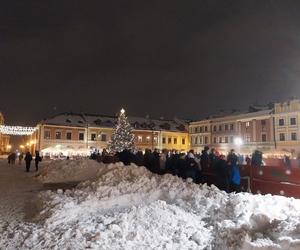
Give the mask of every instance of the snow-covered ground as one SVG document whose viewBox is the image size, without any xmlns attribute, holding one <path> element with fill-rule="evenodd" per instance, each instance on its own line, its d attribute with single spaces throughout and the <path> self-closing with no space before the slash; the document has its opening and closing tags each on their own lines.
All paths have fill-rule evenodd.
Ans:
<svg viewBox="0 0 300 250">
<path fill-rule="evenodd" d="M 0 248 L 7 249 L 158 249 L 286 249 L 300 249 L 300 200 L 270 195 L 232 194 L 228 195 L 214 187 L 200 186 L 170 175 L 159 176 L 151 173 L 143 167 L 131 166 L 124 166 L 120 164 L 103 165 L 99 164 L 99 168 L 94 174 L 92 180 L 88 180 L 71 190 L 44 191 L 40 194 L 45 203 L 45 209 L 39 214 L 39 218 L 45 218 L 38 223 L 10 223 L 0 226 Z M 66 180 L 77 178 L 76 165 L 85 168 L 94 163 L 88 160 L 69 163 L 75 168 L 64 168 Z M 55 173 L 61 171 L 66 161 L 62 161 L 42 171 L 42 179 L 54 181 Z M 68 176 L 66 169 L 71 169 Z"/>
</svg>

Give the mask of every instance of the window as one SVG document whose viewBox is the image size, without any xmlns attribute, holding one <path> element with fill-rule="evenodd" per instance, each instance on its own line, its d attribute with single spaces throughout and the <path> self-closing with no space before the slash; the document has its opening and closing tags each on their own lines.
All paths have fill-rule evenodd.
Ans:
<svg viewBox="0 0 300 250">
<path fill-rule="evenodd" d="M 230 136 L 230 143 L 233 143 L 234 141 L 234 137 L 232 136 Z"/>
<path fill-rule="evenodd" d="M 174 138 L 174 144 L 177 144 L 177 138 Z"/>
<path fill-rule="evenodd" d="M 156 136 L 155 135 L 153 139 L 155 144 L 159 143 L 158 142 L 158 137 Z"/>
<path fill-rule="evenodd" d="M 205 132 L 208 132 L 208 127 L 206 125 L 204 128 Z"/>
<path fill-rule="evenodd" d="M 182 145 L 185 145 L 185 138 L 182 138 Z"/>
<path fill-rule="evenodd" d="M 216 143 L 217 143 L 217 137 L 214 137 L 213 142 Z"/>
<path fill-rule="evenodd" d="M 222 131 L 222 125 L 219 125 L 219 131 Z"/>
<path fill-rule="evenodd" d="M 164 136 L 162 139 L 162 143 L 165 144 L 166 144 L 166 138 Z"/>
<path fill-rule="evenodd" d="M 297 139 L 297 133 L 293 132 L 292 134 L 291 132 L 291 139 L 292 141 L 296 141 Z"/>
<path fill-rule="evenodd" d="M 199 137 L 199 144 L 200 144 L 204 143 L 202 141 L 202 137 L 203 136 Z"/>
<path fill-rule="evenodd" d="M 228 141 L 228 137 L 225 137 L 225 143 L 226 143 L 230 142 Z"/>
<path fill-rule="evenodd" d="M 203 127 L 200 127 L 200 133 L 204 132 L 203 131 Z"/>
<path fill-rule="evenodd" d="M 55 139 L 61 139 L 61 132 L 60 131 L 56 131 L 55 135 Z"/>
<path fill-rule="evenodd" d="M 219 143 L 222 143 L 222 137 L 219 137 Z"/>
<path fill-rule="evenodd" d="M 248 134 L 246 134 L 245 139 L 246 142 L 251 142 L 251 136 Z"/>
<path fill-rule="evenodd" d="M 172 142 L 172 138 L 168 138 L 168 144 L 171 144 Z"/>
<path fill-rule="evenodd" d="M 207 144 L 208 144 L 208 137 L 206 135 L 204 138 L 204 143 Z"/>
<path fill-rule="evenodd" d="M 83 141 L 84 139 L 84 132 L 80 132 L 79 135 L 79 140 Z"/>
<path fill-rule="evenodd" d="M 225 124 L 225 131 L 228 131 L 228 124 Z"/>
<path fill-rule="evenodd" d="M 250 127 L 250 122 L 246 122 L 246 128 Z"/>
<path fill-rule="evenodd" d="M 91 141 L 96 141 L 96 133 L 92 133 L 91 136 Z"/>
<path fill-rule="evenodd" d="M 284 119 L 279 119 L 279 126 L 284 126 Z"/>
<path fill-rule="evenodd" d="M 217 126 L 214 126 L 213 129 L 214 132 L 218 131 L 217 130 Z"/>
<path fill-rule="evenodd" d="M 285 141 L 285 134 L 284 133 L 280 133 L 279 136 L 279 140 L 281 141 Z"/>
<path fill-rule="evenodd" d="M 296 118 L 290 118 L 290 125 L 296 125 Z"/>
<path fill-rule="evenodd" d="M 195 145 L 198 144 L 198 137 L 195 137 Z"/>
<path fill-rule="evenodd" d="M 51 139 L 51 132 L 49 131 L 44 131 L 44 139 Z"/>
<path fill-rule="evenodd" d="M 66 139 L 68 140 L 72 140 L 72 132 L 67 132 L 66 135 Z"/>
<path fill-rule="evenodd" d="M 101 134 L 101 141 L 103 142 L 107 141 L 107 135 L 105 134 Z"/>
<path fill-rule="evenodd" d="M 261 125 L 262 127 L 266 126 L 266 120 L 261 120 Z"/>
<path fill-rule="evenodd" d="M 230 124 L 230 130 L 233 131 L 234 129 L 234 124 Z"/>
<path fill-rule="evenodd" d="M 146 138 L 146 143 L 149 143 L 151 139 L 150 135 L 149 137 L 148 135 Z"/>
<path fill-rule="evenodd" d="M 138 136 L 138 142 L 141 143 L 142 141 L 142 136 Z"/>
<path fill-rule="evenodd" d="M 262 142 L 266 142 L 267 141 L 267 137 L 266 134 L 262 134 Z"/>
</svg>

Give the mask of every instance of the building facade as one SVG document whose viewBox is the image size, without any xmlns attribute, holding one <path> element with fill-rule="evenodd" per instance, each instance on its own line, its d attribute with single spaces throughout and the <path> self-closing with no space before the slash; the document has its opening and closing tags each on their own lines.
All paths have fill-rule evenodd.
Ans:
<svg viewBox="0 0 300 250">
<path fill-rule="evenodd" d="M 213 116 L 208 119 L 192 122 L 189 125 L 189 133 L 191 145 L 191 149 L 197 152 L 201 152 L 206 145 L 217 150 L 222 153 L 226 154 L 230 149 L 234 149 L 243 154 L 251 154 L 255 150 L 260 150 L 266 155 L 277 155 L 290 154 L 297 157 L 300 153 L 300 100 L 291 100 L 291 101 L 280 103 L 275 103 L 272 108 L 256 108 L 252 107 L 246 112 L 225 115 Z"/>
<path fill-rule="evenodd" d="M 1 134 L 0 132 L 0 154 L 2 154 L 6 153 L 10 151 L 10 150 L 9 146 L 10 147 L 9 143 L 10 141 L 10 137 L 7 135 Z M 4 117 L 2 113 L 0 111 L 0 125 L 4 125 Z"/>
<path fill-rule="evenodd" d="M 86 114 L 65 113 L 45 120 L 38 124 L 36 132 L 30 138 L 30 145 L 31 151 L 38 150 L 44 154 L 53 155 L 87 155 L 93 150 L 101 150 L 107 147 L 112 135 L 117 119 L 113 116 Z M 189 147 L 188 125 L 185 121 L 165 120 L 158 120 L 146 118 L 134 117 L 128 117 L 129 121 L 133 128 L 133 132 L 135 136 L 135 146 L 137 150 L 153 149 L 165 149 L 181 151 L 187 151 Z"/>
</svg>

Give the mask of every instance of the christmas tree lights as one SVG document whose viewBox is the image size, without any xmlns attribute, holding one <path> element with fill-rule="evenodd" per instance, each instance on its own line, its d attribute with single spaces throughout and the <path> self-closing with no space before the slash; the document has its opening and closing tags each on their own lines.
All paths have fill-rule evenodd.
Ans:
<svg viewBox="0 0 300 250">
<path fill-rule="evenodd" d="M 123 109 L 122 108 L 118 118 L 118 122 L 116 126 L 112 135 L 111 141 L 109 143 L 108 147 L 110 151 L 114 153 L 118 152 L 122 152 L 124 150 L 133 150 L 134 148 L 134 135 L 132 131 L 133 129 L 129 122 L 128 122 L 127 118 L 125 114 L 125 110 Z"/>
</svg>

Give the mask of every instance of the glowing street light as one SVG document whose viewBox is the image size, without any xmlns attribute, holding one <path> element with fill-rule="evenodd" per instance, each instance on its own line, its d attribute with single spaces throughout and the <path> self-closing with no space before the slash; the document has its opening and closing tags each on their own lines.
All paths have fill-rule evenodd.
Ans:
<svg viewBox="0 0 300 250">
<path fill-rule="evenodd" d="M 243 145 L 243 141 L 242 138 L 238 137 L 237 136 L 234 140 L 234 144 L 239 147 Z"/>
<path fill-rule="evenodd" d="M 24 145 L 20 145 L 20 148 L 23 149 L 26 147 Z"/>
<path fill-rule="evenodd" d="M 7 145 L 7 148 L 6 146 L 7 150 L 11 150 L 12 146 L 11 145 Z"/>
<path fill-rule="evenodd" d="M 122 108 L 121 110 L 121 114 L 124 114 L 125 113 L 125 109 Z"/>
</svg>

